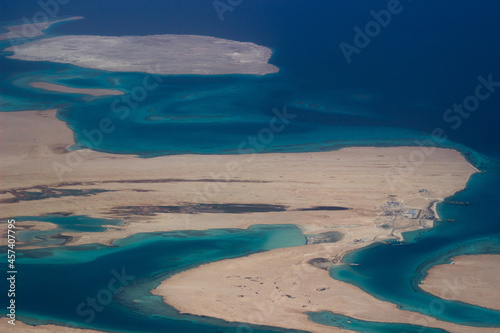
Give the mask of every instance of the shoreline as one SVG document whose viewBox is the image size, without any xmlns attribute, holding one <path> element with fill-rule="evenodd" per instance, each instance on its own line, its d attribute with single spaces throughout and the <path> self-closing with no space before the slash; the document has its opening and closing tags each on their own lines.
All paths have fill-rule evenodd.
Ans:
<svg viewBox="0 0 500 333">
<path fill-rule="evenodd" d="M 178 273 L 167 279 L 151 293 L 162 297 L 166 303 L 176 308 L 180 313 L 219 318 L 229 322 L 245 322 L 257 325 L 273 326 L 288 329 L 304 330 L 316 333 L 341 332 L 346 331 L 335 327 L 316 324 L 308 319 L 307 312 L 329 311 L 365 321 L 412 324 L 420 324 L 425 323 L 425 327 L 439 328 L 458 333 L 473 333 L 477 332 L 492 333 L 499 331 L 494 327 L 471 327 L 442 321 L 413 312 L 398 309 L 396 305 L 385 301 L 381 301 L 364 292 L 352 285 L 332 279 L 326 271 L 305 263 L 307 259 L 316 256 L 318 252 L 331 252 L 335 246 L 314 246 L 308 245 L 284 249 L 278 249 L 245 257 L 205 264 L 196 268 Z M 276 271 L 272 279 L 268 279 L 264 271 Z M 301 261 L 294 261 L 292 257 L 300 257 Z M 181 293 L 171 292 L 179 288 Z M 218 289 L 220 285 L 224 285 L 224 289 Z"/>
<path fill-rule="evenodd" d="M 500 311 L 500 255 L 496 254 L 478 254 L 476 255 L 464 255 L 456 256 L 451 258 L 451 264 L 441 264 L 431 267 L 428 271 L 426 277 L 419 286 L 423 291 L 448 300 L 454 300 Z"/>
<path fill-rule="evenodd" d="M 99 333 L 104 331 L 93 330 L 91 329 L 84 329 L 76 328 L 68 326 L 63 326 L 52 324 L 46 324 L 35 326 L 27 324 L 16 318 L 15 325 L 9 324 L 9 318 L 0 318 L 0 327 L 3 327 L 9 331 L 7 332 L 18 333 L 50 333 L 54 332 L 78 333 Z"/>
<path fill-rule="evenodd" d="M 430 205 L 430 209 L 433 213 L 437 221 L 439 221 L 442 219 L 437 211 L 437 204 L 444 202 L 444 199 L 440 199 L 442 200 L 437 200 L 432 203 L 432 205 Z M 479 172 L 481 171 L 476 171 Z"/>
<path fill-rule="evenodd" d="M 257 224 L 294 224 L 304 234 L 341 233 L 343 238 L 333 243 L 324 243 L 274 250 L 245 257 L 212 263 L 177 274 L 164 281 L 155 292 L 162 295 L 168 303 L 182 312 L 262 325 L 330 332 L 332 328 L 311 324 L 304 311 L 327 310 L 361 319 L 375 321 L 394 319 L 407 323 L 410 313 L 396 309 L 395 305 L 377 300 L 353 286 L 330 279 L 328 272 L 307 263 L 312 259 L 338 260 L 339 255 L 391 237 L 392 231 L 397 238 L 402 232 L 424 228 L 420 220 L 404 217 L 401 212 L 411 209 L 426 210 L 430 201 L 449 196 L 465 187 L 467 181 L 476 171 L 458 151 L 440 148 L 422 165 L 417 167 L 411 177 L 389 185 L 387 176 L 398 172 L 398 157 L 407 156 L 416 147 L 352 147 L 329 152 L 295 153 L 274 153 L 254 155 L 174 155 L 143 159 L 128 155 L 115 155 L 86 150 L 69 151 L 65 148 L 74 143 L 73 132 L 51 111 L 0 113 L 3 126 L 0 133 L 3 156 L 1 163 L 5 181 L 0 199 L 13 201 L 4 205 L 3 217 L 36 216 L 55 213 L 124 220 L 124 224 L 98 233 L 60 233 L 66 237 L 74 237 L 67 245 L 98 243 L 106 244 L 134 234 L 160 231 L 244 228 Z M 81 190 L 93 194 L 82 196 L 41 197 L 36 200 L 12 200 L 24 191 L 40 191 L 42 187 L 46 193 L 62 190 Z M 261 277 L 263 285 L 254 285 L 254 293 L 239 297 L 242 291 L 234 286 L 251 283 L 245 277 Z M 252 304 L 261 304 L 265 307 L 274 306 L 274 315 L 268 318 Z M 281 292 L 276 294 L 273 283 L 277 283 Z M 241 277 L 228 279 L 235 271 Z M 268 211 L 268 206 L 282 208 Z M 344 207 L 349 209 L 336 210 L 332 207 Z M 214 295 L 223 301 L 216 303 Z M 232 211 L 235 204 L 240 211 Z M 432 320 L 435 325 L 446 325 Z"/>
<path fill-rule="evenodd" d="M 6 48 L 5 50 L 15 53 L 6 58 L 28 61 L 46 61 L 57 63 L 69 64 L 84 68 L 89 68 L 111 72 L 137 72 L 161 75 L 226 75 L 230 74 L 257 75 L 261 76 L 279 72 L 279 68 L 268 62 L 272 55 L 272 49 L 249 42 L 242 42 L 208 36 L 164 34 L 162 35 L 130 36 L 68 35 L 42 39 Z M 146 83 L 151 86 L 155 84 Z M 119 48 L 120 52 L 116 53 Z"/>
<path fill-rule="evenodd" d="M 55 109 L 43 111 L 28 111 L 14 112 L 9 114 L 3 113 L 4 116 L 9 116 L 16 125 L 21 119 L 28 118 L 26 114 L 32 112 L 36 113 L 38 120 L 33 117 L 28 123 L 25 121 L 23 126 L 17 126 L 23 128 L 28 132 L 34 132 L 40 125 L 43 127 L 58 127 L 52 132 L 60 135 L 56 138 L 52 135 L 41 137 L 43 138 L 31 139 L 37 142 L 47 142 L 49 147 L 38 147 L 34 150 L 44 151 L 43 156 L 33 156 L 25 151 L 33 152 L 32 141 L 27 139 L 26 146 L 22 144 L 23 155 L 29 159 L 42 160 L 47 159 L 64 160 L 62 154 L 67 161 L 70 155 L 82 155 L 78 158 L 81 158 L 88 154 L 90 159 L 104 159 L 108 158 L 112 160 L 130 160 L 136 162 L 141 160 L 131 155 L 115 155 L 95 152 L 88 150 L 69 151 L 66 149 L 74 143 L 72 131 L 61 121 L 53 116 Z M 120 227 L 116 227 L 103 233 L 103 235 L 94 235 L 66 232 L 61 233 L 63 236 L 72 237 L 74 240 L 67 245 L 87 244 L 94 242 L 108 245 L 112 244 L 114 240 L 126 237 L 140 231 L 134 223 L 130 223 L 127 219 L 123 219 L 124 224 Z M 166 228 L 160 224 L 157 218 L 153 216 L 149 225 L 150 229 L 143 232 L 179 230 L 178 228 L 186 230 L 186 226 L 177 225 L 176 227 Z M 53 177 L 47 177 L 52 180 L 52 184 L 46 182 L 42 184 L 46 187 L 54 187 L 77 188 L 80 186 L 72 179 L 65 182 L 60 182 Z M 334 154 L 351 149 L 363 151 L 378 150 L 399 150 L 406 151 L 413 148 L 411 147 L 376 148 L 372 147 L 346 148 L 336 151 L 324 153 L 327 154 Z M 227 165 L 232 164 L 231 158 L 245 158 L 245 155 L 202 155 L 200 158 L 210 160 L 213 158 L 225 160 Z M 284 154 L 278 153 L 258 155 L 262 158 L 274 156 L 291 156 L 307 157 L 321 154 L 323 153 L 288 153 Z M 296 222 L 301 220 L 294 218 L 290 223 L 295 224 L 300 227 L 304 234 L 317 232 L 323 230 L 316 227 L 306 226 Z M 167 156 L 151 159 L 147 161 L 158 160 L 196 158 L 197 155 L 176 155 L 172 156 Z M 443 201 L 444 195 L 437 195 L 439 196 L 425 200 L 433 200 L 432 209 L 436 218 L 440 218 L 436 210 L 436 203 Z M 324 216 L 337 215 L 343 215 L 351 219 L 352 211 L 326 211 Z M 254 223 L 248 221 L 244 221 L 238 225 L 231 224 L 226 227 L 232 227 L 247 228 Z M 95 217 L 106 218 L 117 218 L 122 219 L 121 215 L 114 215 L 110 216 L 108 212 L 103 212 Z M 33 188 L 42 186 L 40 183 L 34 186 L 16 187 L 20 184 L 15 185 L 17 191 L 28 191 Z M 4 160 L 9 159 L 9 155 L 18 155 L 20 146 L 15 148 L 7 152 Z M 316 213 L 310 212 L 285 212 L 289 214 L 309 216 Z M 71 212 L 74 214 L 83 215 L 90 215 L 95 214 L 95 211 L 90 211 Z M 183 184 L 188 179 L 170 179 L 166 181 Z M 188 221 L 187 217 L 198 220 L 199 216 L 189 215 L 188 216 L 182 215 L 183 222 Z M 405 231 L 419 229 L 420 227 L 411 226 L 405 230 L 400 231 L 398 235 Z M 118 184 L 122 183 L 126 185 L 129 181 L 116 180 L 110 182 Z M 203 201 L 208 199 L 198 194 L 198 198 L 191 197 L 190 200 L 197 199 Z M 200 230 L 208 229 L 208 227 L 190 225 L 195 229 Z M 46 214 L 51 213 L 46 208 L 38 214 Z M 138 179 L 133 187 L 140 187 L 141 181 Z M 99 188 L 96 184 L 85 187 L 91 189 Z M 343 256 L 353 250 L 347 248 L 342 255 Z M 131 191 L 151 191 L 137 188 Z M 196 186 L 198 182 L 194 178 L 189 182 L 194 182 Z M 64 142 L 57 145 L 53 144 L 55 142 Z M 452 152 L 452 150 L 446 149 L 441 150 Z M 199 180 L 200 184 L 204 183 L 204 180 Z M 264 221 L 260 224 L 269 224 Z M 21 201 L 18 206 L 23 206 Z M 16 129 L 16 132 L 23 129 Z M 276 222 L 269 222 L 270 225 Z M 13 123 L 12 127 L 17 127 Z M 147 163 L 137 163 L 143 165 Z M 4 196 L 9 193 L 4 192 Z M 11 216 L 16 216 L 14 212 Z M 85 181 L 89 180 L 86 176 Z M 47 166 L 46 169 L 52 169 Z M 478 169 L 473 168 L 475 172 Z M 43 120 L 42 124 L 38 123 Z M 391 238 L 389 235 L 385 237 Z M 59 198 L 59 201 L 63 199 Z M 131 229 L 127 231 L 124 230 Z"/>
<path fill-rule="evenodd" d="M 17 25 L 5 26 L 5 28 L 8 32 L 0 34 L 0 41 L 9 39 L 28 38 L 32 38 L 44 35 L 46 33 L 42 32 L 47 29 L 52 25 L 57 23 L 74 20 L 82 19 L 85 17 L 78 16 L 74 16 L 66 19 L 42 22 L 35 24 L 23 24 Z M 25 33 L 29 28 L 32 32 L 34 29 L 34 33 Z"/>
</svg>

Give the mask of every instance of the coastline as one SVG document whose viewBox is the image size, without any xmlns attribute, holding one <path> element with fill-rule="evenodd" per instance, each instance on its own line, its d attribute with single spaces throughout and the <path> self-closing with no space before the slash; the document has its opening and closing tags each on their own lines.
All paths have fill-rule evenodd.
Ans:
<svg viewBox="0 0 500 333">
<path fill-rule="evenodd" d="M 468 178 L 474 171 L 458 152 L 441 148 L 440 153 L 430 157 L 430 161 L 443 163 L 436 169 L 428 169 L 432 181 L 424 180 L 424 175 L 415 173 L 416 184 L 397 184 L 393 192 L 385 182 L 387 172 L 394 172 L 394 162 L 401 156 L 407 155 L 413 148 L 409 147 L 381 148 L 349 148 L 331 152 L 315 153 L 245 155 L 181 155 L 142 159 L 127 155 L 114 155 L 85 150 L 68 152 L 65 148 L 74 143 L 72 131 L 62 122 L 56 119 L 53 111 L 0 113 L 5 127 L 2 147 L 4 154 L 2 166 L 9 177 L 0 196 L 1 200 L 12 200 L 16 194 L 45 188 L 51 190 L 113 190 L 93 195 L 73 197 L 45 198 L 30 201 L 30 215 L 37 216 L 58 212 L 109 219 L 124 219 L 125 225 L 95 234 L 77 233 L 63 233 L 76 239 L 70 245 L 93 243 L 111 244 L 113 240 L 141 232 L 220 228 L 247 228 L 258 220 L 260 224 L 297 224 L 306 235 L 338 230 L 340 226 L 371 229 L 370 236 L 359 234 L 359 244 L 365 243 L 368 239 L 381 240 L 389 238 L 392 231 L 399 238 L 402 232 L 423 228 L 417 219 L 398 218 L 397 224 L 390 229 L 385 227 L 390 223 L 380 206 L 390 199 L 386 193 L 392 193 L 409 208 L 426 209 L 429 200 L 441 200 L 464 187 Z M 283 212 L 257 212 L 239 215 L 236 221 L 231 214 L 209 211 L 196 211 L 200 204 L 275 204 L 287 206 Z M 23 200 L 5 205 L 4 216 L 27 216 Z M 448 167 L 455 168 L 458 176 L 438 177 L 431 175 L 444 172 Z M 317 206 L 350 208 L 346 210 L 310 210 Z M 163 206 L 177 207 L 178 213 L 161 212 Z M 421 195 L 415 187 L 429 187 L 432 191 Z M 338 226 L 324 226 L 330 220 L 340 221 Z M 8 142 L 11 136 L 19 136 L 15 143 Z M 167 182 L 176 196 L 165 190 Z M 371 168 L 373 175 L 360 175 Z M 354 191 L 365 191 L 366 199 Z M 134 202 L 134 206 L 124 206 L 123 202 Z M 138 218 L 145 219 L 148 223 L 137 223 Z M 39 127 L 47 128 L 45 132 L 36 131 Z M 148 169 L 142 175 L 135 170 Z M 331 165 L 334 160 L 339 161 L 337 166 Z"/>
<path fill-rule="evenodd" d="M 445 264 L 433 266 L 428 272 L 427 276 L 420 285 L 420 288 L 426 292 L 448 300 L 455 300 L 500 311 L 500 255 L 463 255 L 451 258 L 451 264 Z"/>
<path fill-rule="evenodd" d="M 55 213 L 124 220 L 124 225 L 110 227 L 106 232 L 90 233 L 62 232 L 59 236 L 68 237 L 68 245 L 96 243 L 111 244 L 117 239 L 144 232 L 183 230 L 204 230 L 216 228 L 246 228 L 255 224 L 295 224 L 306 234 L 320 234 L 334 231 L 342 234 L 343 238 L 333 243 L 312 244 L 294 248 L 281 249 L 204 265 L 178 274 L 163 282 L 154 292 L 163 296 L 168 303 L 183 312 L 263 325 L 332 332 L 334 328 L 311 323 L 307 318 L 306 311 L 330 311 L 365 320 L 409 322 L 416 314 L 396 309 L 395 305 L 377 300 L 353 286 L 331 279 L 327 271 L 309 264 L 311 259 L 320 258 L 335 264 L 345 253 L 388 238 L 401 237 L 402 232 L 429 227 L 419 219 L 407 218 L 400 213 L 409 209 L 426 210 L 430 201 L 441 200 L 464 188 L 469 178 L 476 171 L 459 152 L 448 149 L 438 149 L 424 164 L 415 169 L 410 178 L 389 185 L 387 175 L 398 173 L 398 158 L 413 152 L 414 147 L 377 148 L 373 147 L 349 148 L 328 152 L 245 155 L 180 155 L 141 159 L 128 155 L 115 155 L 86 150 L 69 151 L 65 148 L 74 144 L 72 131 L 55 117 L 55 110 L 0 113 L 4 126 L 0 132 L 3 155 L 1 163 L 6 179 L 0 199 L 14 201 L 16 194 L 47 189 L 108 190 L 97 194 L 54 198 L 44 197 L 35 200 L 4 203 L 3 217 L 36 216 Z M 264 287 L 242 297 L 240 288 L 234 288 L 249 282 L 245 277 L 261 278 Z M 420 319 L 430 320 L 430 326 L 453 328 L 459 327 L 417 315 Z M 255 303 L 273 307 L 273 316 L 265 316 Z M 459 325 L 463 332 L 477 332 L 476 328 L 470 329 Z M 274 283 L 279 284 L 279 294 L 273 293 Z M 205 283 L 191 284 L 202 276 Z M 240 211 L 227 210 L 236 205 Z M 348 209 L 338 210 L 329 207 L 343 207 Z M 228 278 L 236 272 L 240 277 Z"/>
<path fill-rule="evenodd" d="M 235 74 L 256 75 L 260 76 L 279 72 L 279 68 L 268 62 L 272 55 L 272 49 L 249 42 L 243 42 L 207 36 L 165 34 L 161 35 L 133 36 L 110 36 L 88 35 L 61 36 L 42 39 L 6 48 L 5 50 L 15 53 L 6 58 L 28 61 L 45 61 L 68 64 L 85 68 L 89 68 L 113 72 L 139 72 L 151 74 L 178 75 L 220 75 Z"/>
<path fill-rule="evenodd" d="M 98 333 L 103 332 L 191 333 L 500 333 L 500 112 L 500 27 L 500 2 L 434 2 L 429 6 L 413 0 L 382 3 L 325 1 L 309 2 L 235 1 L 111 1 L 31 0 L 0 3 L 3 87 L 0 93 L 0 216 L 5 225 L 0 235 L 7 275 L 1 283 L 7 303 L 0 324 L 0 332 Z M 8 324 L 10 314 L 17 326 Z"/>
<path fill-rule="evenodd" d="M 441 216 L 440 218 L 438 211 L 437 213 L 437 203 L 438 205 L 441 201 L 442 203 L 444 199 L 440 201 L 434 201 L 431 206 L 430 209 L 433 213 L 436 219 L 437 220 L 441 220 Z M 479 172 L 479 171 L 480 170 L 476 171 Z"/>
<path fill-rule="evenodd" d="M 18 333 L 50 333 L 54 332 L 81 333 L 98 333 L 102 331 L 91 330 L 89 329 L 81 329 L 64 326 L 54 325 L 50 324 L 48 325 L 44 325 L 34 326 L 26 324 L 16 318 L 16 324 L 14 325 L 8 323 L 9 318 L 0 318 L 0 327 L 4 327 L 9 332 Z"/>
<path fill-rule="evenodd" d="M 0 34 L 0 41 L 9 39 L 28 38 L 32 38 L 44 35 L 43 31 L 47 29 L 52 25 L 56 23 L 68 21 L 73 20 L 84 19 L 80 16 L 75 16 L 66 19 L 56 20 L 52 21 L 40 22 L 36 24 L 27 24 L 7 26 L 5 28 L 8 32 Z M 29 30 L 30 32 L 26 32 Z"/>
<path fill-rule="evenodd" d="M 356 286 L 332 279 L 327 271 L 308 264 L 309 259 L 319 256 L 328 256 L 338 250 L 339 246 L 335 244 L 310 245 L 283 249 L 279 249 L 235 259 L 229 259 L 200 266 L 194 269 L 178 273 L 163 282 L 152 294 L 163 296 L 165 302 L 175 307 L 179 312 L 219 318 L 231 322 L 241 322 L 303 330 L 317 333 L 338 332 L 346 332 L 344 330 L 311 322 L 308 318 L 307 312 L 329 311 L 365 321 L 413 324 L 423 324 L 427 327 L 439 328 L 458 333 L 489 332 L 498 332 L 498 328 L 469 327 L 441 321 L 413 312 L 398 309 L 395 304 L 379 300 L 361 290 Z"/>
</svg>

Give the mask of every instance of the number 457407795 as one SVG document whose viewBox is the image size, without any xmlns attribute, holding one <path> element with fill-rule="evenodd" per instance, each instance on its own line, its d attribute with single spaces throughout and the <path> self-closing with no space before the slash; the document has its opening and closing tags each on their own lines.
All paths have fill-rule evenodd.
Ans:
<svg viewBox="0 0 500 333">
<path fill-rule="evenodd" d="M 14 249 L 16 241 L 15 234 L 15 230 L 12 230 L 16 228 L 15 224 L 15 220 L 9 220 L 8 223 L 8 235 L 7 233 L 8 239 L 8 246 L 10 249 Z"/>
</svg>

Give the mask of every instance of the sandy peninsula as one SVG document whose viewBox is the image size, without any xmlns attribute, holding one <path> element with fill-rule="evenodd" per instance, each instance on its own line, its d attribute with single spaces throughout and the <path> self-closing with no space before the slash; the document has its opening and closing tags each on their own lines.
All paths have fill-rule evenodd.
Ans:
<svg viewBox="0 0 500 333">
<path fill-rule="evenodd" d="M 432 208 L 434 203 L 464 188 L 469 177 L 477 171 L 456 150 L 436 149 L 417 165 L 401 163 L 421 148 L 409 147 L 381 148 L 348 148 L 333 152 L 247 155 L 181 155 L 142 159 L 126 155 L 114 155 L 85 150 L 69 151 L 65 148 L 74 143 L 72 131 L 55 118 L 55 110 L 0 113 L 3 185 L 0 195 L 2 218 L 51 214 L 70 214 L 112 219 L 123 219 L 124 226 L 112 226 L 104 233 L 62 233 L 71 238 L 69 245 L 92 243 L 112 244 L 113 240 L 141 232 L 180 230 L 201 230 L 215 228 L 244 228 L 256 224 L 295 224 L 306 234 L 324 234 L 335 232 L 344 236 L 335 242 L 328 237 L 313 237 L 307 246 L 275 250 L 242 258 L 213 263 L 176 275 L 165 281 L 155 292 L 180 311 L 234 321 L 299 329 L 315 332 L 334 332 L 339 330 L 310 322 L 304 312 L 327 310 L 366 320 L 411 323 L 444 328 L 452 332 L 495 332 L 491 329 L 469 328 L 442 322 L 414 313 L 398 310 L 395 305 L 377 300 L 354 286 L 330 279 L 325 268 L 340 261 L 344 253 L 387 238 L 401 238 L 401 232 L 431 227 L 434 218 Z M 104 191 L 87 195 L 61 195 L 67 189 L 86 190 L 99 189 Z M 29 196 L 37 191 L 36 200 Z M 404 178 L 392 176 L 405 173 Z"/>
<path fill-rule="evenodd" d="M 100 331 L 73 328 L 53 325 L 44 325 L 34 326 L 28 325 L 16 320 L 15 325 L 8 324 L 8 318 L 0 318 L 0 326 L 3 332 L 16 333 L 57 333 L 61 332 L 72 333 L 97 333 Z"/>
<path fill-rule="evenodd" d="M 80 36 L 62 36 L 40 40 L 8 48 L 5 50 L 15 52 L 10 58 L 28 61 L 47 61 L 70 64 L 81 67 L 117 72 L 139 72 L 157 74 L 184 74 L 207 75 L 230 74 L 248 74 L 263 75 L 278 72 L 278 67 L 267 63 L 273 52 L 268 48 L 248 42 L 241 42 L 205 36 L 179 35 L 121 36 L 122 37 L 78 35 Z"/>
<path fill-rule="evenodd" d="M 50 27 L 52 25 L 56 23 L 68 21 L 73 20 L 83 19 L 84 17 L 76 16 L 65 19 L 34 23 L 25 23 L 27 24 L 8 26 L 4 28 L 9 32 L 0 34 L 0 40 L 13 39 L 17 39 L 22 38 L 27 39 L 37 37 L 43 35 L 43 31 Z"/>
<path fill-rule="evenodd" d="M 493 309 L 500 310 L 500 255 L 468 255 L 451 258 L 452 264 L 441 265 L 435 266 L 429 270 L 428 275 L 420 286 L 425 291 L 444 299 L 455 300 Z"/>
<path fill-rule="evenodd" d="M 349 148 L 338 151 L 317 153 L 241 155 L 181 155 L 142 159 L 127 155 L 115 155 L 83 150 L 69 152 L 65 148 L 74 143 L 72 131 L 55 118 L 55 111 L 0 113 L 3 125 L 0 134 L 3 155 L 1 165 L 4 175 L 3 189 L 0 193 L 4 217 L 61 213 L 124 220 L 126 226 L 95 234 L 75 234 L 75 244 L 98 242 L 106 243 L 138 232 L 219 228 L 245 228 L 254 224 L 297 224 L 307 235 L 335 231 L 345 234 L 344 241 L 355 249 L 372 241 L 401 236 L 401 232 L 432 226 L 433 212 L 428 209 L 431 204 L 465 187 L 466 181 L 476 170 L 456 151 L 441 148 L 427 158 L 425 165 L 417 169 L 406 182 L 389 184 L 389 176 L 408 166 L 400 165 L 399 157 L 406 157 L 417 148 L 406 147 L 390 148 Z M 54 193 L 63 189 L 84 190 L 108 190 L 94 195 L 53 197 Z M 240 214 L 227 214 L 209 205 L 244 205 Z M 52 194 L 34 200 L 26 197 L 32 190 Z M 410 218 L 402 213 L 410 209 L 419 210 L 418 218 Z M 253 205 L 261 205 L 260 212 L 247 212 Z M 397 209 L 387 207 L 387 201 L 397 203 Z M 334 211 L 332 207 L 341 207 L 345 209 Z"/>
<path fill-rule="evenodd" d="M 208 264 L 176 275 L 164 281 L 153 293 L 163 296 L 166 302 L 174 306 L 181 312 L 221 318 L 229 321 L 268 325 L 321 333 L 336 332 L 345 332 L 342 330 L 310 322 L 304 312 L 311 311 L 329 311 L 364 320 L 380 322 L 398 322 L 440 328 L 456 333 L 475 332 L 499 332 L 498 328 L 473 328 L 440 321 L 412 312 L 400 310 L 393 304 L 378 300 L 355 286 L 332 279 L 326 271 L 310 265 L 311 260 L 318 257 L 331 258 L 333 254 L 339 253 L 346 244 L 341 242 L 330 244 L 320 244 L 274 250 L 237 259 L 231 259 Z"/>
<path fill-rule="evenodd" d="M 65 93 L 78 94 L 82 94 L 94 96 L 99 97 L 97 96 L 119 95 L 123 95 L 124 93 L 123 91 L 107 89 L 78 88 L 74 88 L 58 84 L 49 83 L 45 82 L 34 82 L 29 84 L 30 86 L 41 89 Z"/>
</svg>

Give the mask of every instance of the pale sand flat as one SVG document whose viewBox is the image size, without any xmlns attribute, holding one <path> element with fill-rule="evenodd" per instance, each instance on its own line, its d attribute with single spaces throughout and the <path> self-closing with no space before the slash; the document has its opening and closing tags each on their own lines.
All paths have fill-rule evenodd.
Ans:
<svg viewBox="0 0 500 333">
<path fill-rule="evenodd" d="M 97 333 L 102 331 L 83 329 L 72 328 L 54 325 L 44 325 L 34 326 L 28 325 L 23 323 L 18 320 L 15 321 L 15 325 L 8 324 L 9 318 L 0 318 L 0 328 L 2 332 L 15 333 L 70 333 Z"/>
<path fill-rule="evenodd" d="M 500 255 L 467 255 L 451 258 L 453 264 L 448 264 L 435 266 L 429 270 L 428 275 L 420 286 L 425 291 L 448 300 L 455 300 L 493 309 L 500 310 Z"/>
<path fill-rule="evenodd" d="M 420 163 L 406 165 L 400 161 L 414 155 L 421 148 L 409 147 L 379 148 L 348 148 L 331 152 L 284 154 L 236 155 L 183 155 L 141 159 L 128 155 L 114 155 L 85 150 L 67 152 L 64 148 L 74 143 L 72 133 L 63 122 L 56 120 L 54 111 L 28 112 L 0 113 L 3 184 L 1 199 L 12 199 L 14 190 L 27 190 L 37 187 L 69 189 L 102 189 L 111 191 L 88 196 L 51 198 L 2 204 L 2 217 L 25 215 L 35 216 L 57 212 L 101 218 L 125 218 L 126 225 L 99 233 L 64 233 L 75 238 L 70 245 L 99 242 L 109 244 L 114 240 L 141 232 L 180 230 L 201 230 L 215 228 L 245 228 L 254 224 L 295 224 L 307 234 L 335 231 L 345 234 L 340 242 L 274 250 L 243 258 L 218 262 L 176 275 L 162 284 L 156 292 L 164 296 L 170 304 L 184 312 L 218 317 L 227 320 L 324 332 L 341 331 L 309 322 L 303 312 L 313 310 L 329 310 L 366 320 L 407 322 L 445 328 L 458 332 L 494 332 L 490 329 L 465 328 L 396 309 L 395 305 L 377 300 L 353 286 L 330 279 L 327 272 L 306 263 L 309 259 L 317 257 L 340 257 L 346 252 L 389 237 L 400 237 L 401 232 L 432 226 L 426 221 L 399 218 L 392 229 L 380 227 L 391 222 L 380 207 L 390 200 L 397 200 L 407 207 L 424 210 L 436 200 L 440 200 L 464 188 L 469 177 L 477 171 L 456 150 L 436 149 Z M 238 214 L 212 213 L 196 213 L 197 204 L 229 204 L 285 205 L 287 211 Z M 239 297 L 241 290 L 235 287 L 243 281 L 233 280 L 227 275 L 258 276 L 265 281 L 260 292 Z M 195 211 L 181 213 L 160 213 L 157 206 L 182 206 Z M 350 210 L 299 210 L 317 206 L 341 206 Z M 271 293 L 271 286 L 275 281 L 285 296 Z M 289 279 L 305 272 L 300 281 Z M 266 310 L 263 316 L 263 309 L 273 305 L 273 310 Z M 315 289 L 330 288 L 320 292 Z"/>
<path fill-rule="evenodd" d="M 44 82 L 34 82 L 29 84 L 30 86 L 41 89 L 65 93 L 80 94 L 90 95 L 95 97 L 113 95 L 123 95 L 124 93 L 123 91 L 107 89 L 78 88 L 67 87 L 63 85 Z"/>
</svg>

